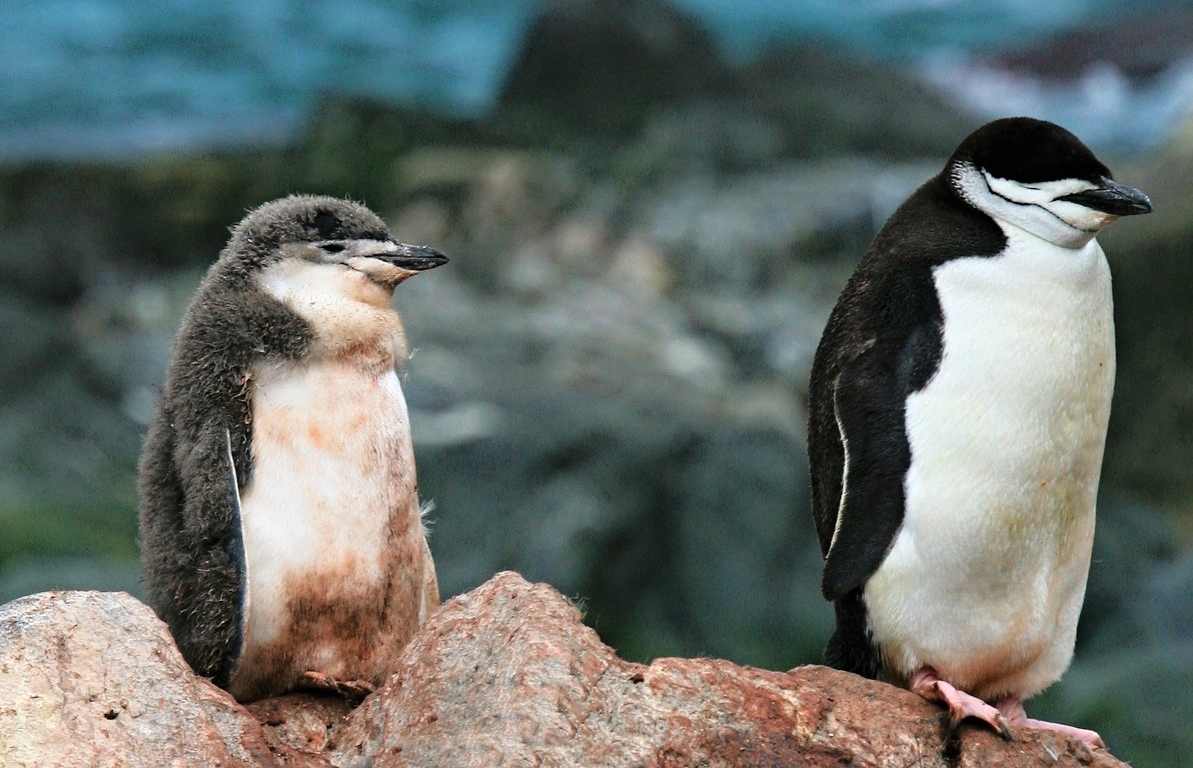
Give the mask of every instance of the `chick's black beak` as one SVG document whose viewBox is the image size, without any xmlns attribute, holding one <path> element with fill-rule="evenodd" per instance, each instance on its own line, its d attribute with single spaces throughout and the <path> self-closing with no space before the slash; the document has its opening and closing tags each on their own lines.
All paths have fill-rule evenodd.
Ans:
<svg viewBox="0 0 1193 768">
<path fill-rule="evenodd" d="M 390 249 L 372 254 L 370 256 L 402 269 L 414 272 L 428 270 L 446 264 L 448 259 L 444 254 L 427 246 L 418 246 L 395 242 Z"/>
<path fill-rule="evenodd" d="M 1091 209 L 1117 216 L 1136 215 L 1150 213 L 1153 207 L 1149 197 L 1139 189 L 1120 184 L 1109 178 L 1103 178 L 1099 186 L 1092 189 L 1065 196 L 1058 199 L 1075 203 Z"/>
</svg>

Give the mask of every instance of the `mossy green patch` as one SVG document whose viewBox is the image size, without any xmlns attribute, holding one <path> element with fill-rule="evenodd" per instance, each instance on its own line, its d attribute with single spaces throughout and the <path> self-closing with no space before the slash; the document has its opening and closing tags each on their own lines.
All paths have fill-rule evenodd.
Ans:
<svg viewBox="0 0 1193 768">
<path fill-rule="evenodd" d="M 60 504 L 44 502 L 6 508 L 0 512 L 0 567 L 21 555 L 81 555 L 124 560 L 135 559 L 137 555 L 136 537 L 137 529 L 135 506 L 131 500 L 105 500 L 92 503 Z"/>
</svg>

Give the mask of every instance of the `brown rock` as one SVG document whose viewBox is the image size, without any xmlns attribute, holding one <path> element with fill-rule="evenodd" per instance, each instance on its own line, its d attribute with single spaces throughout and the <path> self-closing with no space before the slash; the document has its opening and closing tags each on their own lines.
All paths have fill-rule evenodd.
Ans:
<svg viewBox="0 0 1193 768">
<path fill-rule="evenodd" d="M 951 766 L 1124 765 L 1100 750 L 1092 755 L 1080 745 L 1048 734 L 1021 733 L 1009 744 L 985 729 L 965 727 L 953 755 L 943 755 L 941 711 L 906 691 L 825 668 L 808 666 L 786 673 L 759 670 L 710 659 L 660 659 L 647 666 L 622 661 L 585 625 L 576 609 L 548 585 L 531 585 L 514 573 L 501 573 L 479 588 L 451 601 L 432 617 L 404 652 L 402 669 L 336 733 L 330 757 L 336 766 L 584 766 L 843 766 Z"/>
<path fill-rule="evenodd" d="M 96 768 L 104 766 L 159 768 L 166 766 L 279 766 L 266 744 L 259 725 L 223 691 L 193 674 L 179 653 L 164 623 L 147 607 L 125 593 L 51 592 L 27 596 L 0 607 L 0 764 L 7 768 L 58 766 Z"/>
<path fill-rule="evenodd" d="M 248 712 L 262 728 L 269 748 L 285 766 L 302 766 L 312 768 L 330 768 L 331 764 L 323 755 L 336 728 L 353 709 L 353 703 L 339 698 L 299 693 L 262 700 L 245 705 Z"/>
<path fill-rule="evenodd" d="M 1048 734 L 1018 733 L 1015 742 L 1004 742 L 986 729 L 965 726 L 950 755 L 943 755 L 941 710 L 905 691 L 821 667 L 804 667 L 783 674 L 710 659 L 659 659 L 648 666 L 624 662 L 583 623 L 577 609 L 550 586 L 529 584 L 515 573 L 501 573 L 480 587 L 445 604 L 414 637 L 391 680 L 350 714 L 346 702 L 296 694 L 240 707 L 225 693 L 192 675 L 153 613 L 123 593 L 45 593 L 0 606 L 0 766 L 320 766 L 354 767 L 473 766 L 853 766 L 1124 766 L 1112 756 Z"/>
</svg>

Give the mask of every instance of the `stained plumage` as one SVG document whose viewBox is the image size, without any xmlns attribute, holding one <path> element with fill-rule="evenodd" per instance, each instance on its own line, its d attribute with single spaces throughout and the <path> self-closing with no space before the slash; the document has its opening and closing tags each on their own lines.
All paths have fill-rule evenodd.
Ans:
<svg viewBox="0 0 1193 768">
<path fill-rule="evenodd" d="M 810 386 L 809 452 L 815 520 L 825 562 L 821 591 L 835 604 L 836 628 L 825 652 L 825 663 L 864 675 L 892 679 L 949 706 L 952 726 L 965 717 L 978 717 L 1009 736 L 1008 723 L 1060 729 L 1097 744 L 1096 733 L 1026 719 L 1020 702 L 1058 679 L 1071 659 L 1092 545 L 1095 500 L 1114 378 L 1114 335 L 1108 264 L 1094 236 L 1119 217 L 1151 211 L 1146 194 L 1115 182 L 1104 165 L 1073 135 L 1056 125 L 1028 118 L 1008 118 L 981 127 L 962 142 L 939 175 L 926 182 L 890 217 L 851 276 L 831 314 L 814 360 Z"/>
<path fill-rule="evenodd" d="M 290 196 L 253 210 L 234 228 L 229 241 L 199 287 L 180 328 L 156 415 L 146 438 L 140 464 L 140 538 L 145 587 L 151 605 L 167 623 L 190 666 L 245 701 L 309 685 L 359 693 L 384 681 L 397 654 L 439 600 L 434 568 L 422 525 L 406 404 L 394 368 L 408 356 L 402 324 L 389 302 L 396 284 L 447 260 L 435 250 L 396 242 L 382 221 L 361 205 L 328 197 Z"/>
</svg>

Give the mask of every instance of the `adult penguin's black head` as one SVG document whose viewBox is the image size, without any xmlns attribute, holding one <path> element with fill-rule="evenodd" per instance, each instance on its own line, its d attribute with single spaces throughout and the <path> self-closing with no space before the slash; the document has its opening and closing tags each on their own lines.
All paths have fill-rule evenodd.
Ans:
<svg viewBox="0 0 1193 768">
<path fill-rule="evenodd" d="M 1151 201 L 1143 191 L 1115 182 L 1109 169 L 1072 132 L 1050 122 L 1027 117 L 1013 117 L 993 121 L 976 130 L 960 144 L 947 163 L 944 173 L 950 186 L 962 199 L 999 221 L 1010 224 L 1063 247 L 1080 247 L 1120 216 L 1143 214 L 1152 211 Z"/>
</svg>

